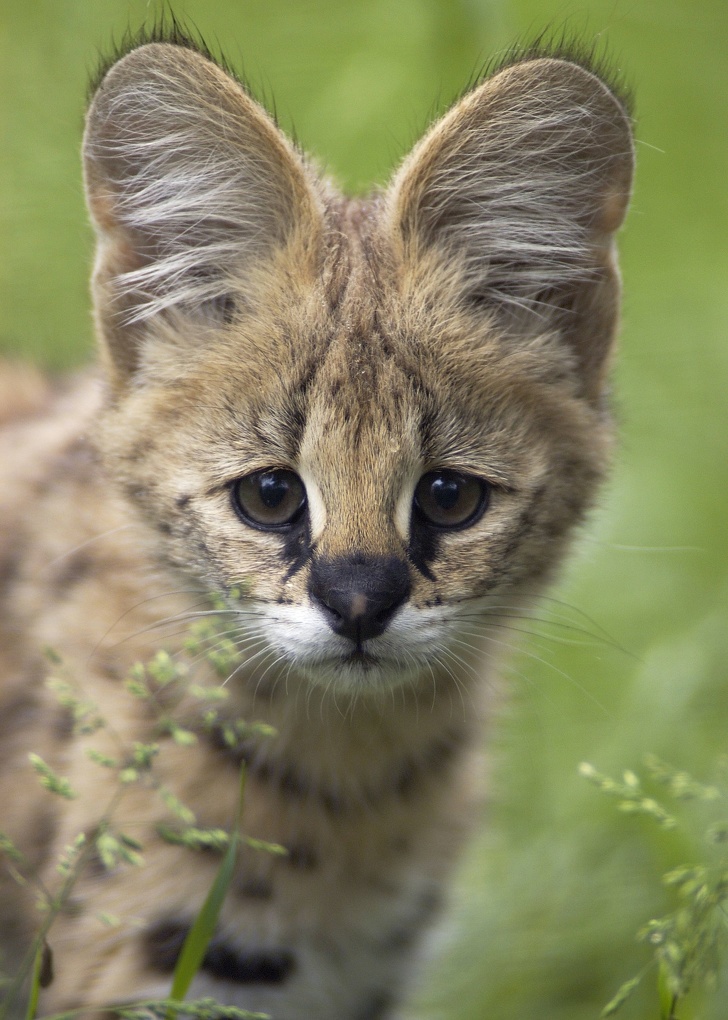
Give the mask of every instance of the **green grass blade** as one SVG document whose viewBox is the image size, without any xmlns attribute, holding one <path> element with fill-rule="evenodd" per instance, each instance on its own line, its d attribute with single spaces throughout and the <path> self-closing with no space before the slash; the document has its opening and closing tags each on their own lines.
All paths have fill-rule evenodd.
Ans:
<svg viewBox="0 0 728 1020">
<path fill-rule="evenodd" d="M 39 996 L 41 983 L 41 978 L 44 956 L 46 952 L 44 939 L 39 938 L 34 958 L 30 986 L 29 998 L 25 1016 L 25 1020 L 34 1020 L 37 1010 Z"/>
<path fill-rule="evenodd" d="M 599 1017 L 606 1018 L 613 1016 L 620 1010 L 622 1006 L 633 993 L 637 987 L 641 979 L 641 975 L 638 975 L 626 982 L 621 986 L 616 994 L 604 1008 Z"/>
<path fill-rule="evenodd" d="M 38 998 L 41 991 L 41 963 L 43 959 L 43 943 L 40 941 L 36 954 L 36 958 L 33 962 L 33 973 L 31 977 L 31 993 L 28 1002 L 28 1008 L 25 1012 L 25 1020 L 31 1020 L 35 1017 L 38 1006 Z"/>
<path fill-rule="evenodd" d="M 658 992 L 660 1004 L 660 1016 L 661 1020 L 674 1020 L 675 1015 L 674 1010 L 677 1003 L 677 998 L 672 990 L 667 969 L 661 961 L 658 976 Z"/>
<path fill-rule="evenodd" d="M 175 968 L 170 996 L 171 999 L 183 1000 L 193 980 L 201 965 L 210 942 L 214 934 L 221 908 L 234 873 L 237 853 L 240 842 L 240 829 L 245 782 L 245 768 L 241 766 L 239 794 L 235 822 L 228 847 L 216 876 L 205 900 L 185 940 Z M 170 1010 L 167 1014 L 167 1020 L 173 1020 L 176 1011 Z"/>
</svg>

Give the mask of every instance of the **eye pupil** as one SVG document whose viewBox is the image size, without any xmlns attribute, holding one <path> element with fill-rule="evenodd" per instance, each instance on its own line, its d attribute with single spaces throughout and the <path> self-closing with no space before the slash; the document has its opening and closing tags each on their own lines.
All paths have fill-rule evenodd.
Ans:
<svg viewBox="0 0 728 1020">
<path fill-rule="evenodd" d="M 273 509 L 279 507 L 289 491 L 289 485 L 285 479 L 279 477 L 278 473 L 268 473 L 261 476 L 259 480 L 259 490 L 262 503 L 268 508 Z"/>
<path fill-rule="evenodd" d="M 455 479 L 438 476 L 431 482 L 431 492 L 434 499 L 440 508 L 446 511 L 451 510 L 455 507 L 460 497 L 460 485 Z"/>
<path fill-rule="evenodd" d="M 487 507 L 490 491 L 487 483 L 481 479 L 471 475 L 451 470 L 444 470 L 427 472 L 420 480 L 415 490 L 414 499 L 414 512 L 421 522 L 442 529 L 464 528 L 474 524 L 482 515 Z"/>
<path fill-rule="evenodd" d="M 238 480 L 231 487 L 232 503 L 239 517 L 247 524 L 263 530 L 277 530 L 293 524 L 300 516 L 306 504 L 305 488 L 300 478 L 292 471 L 285 469 L 267 469 L 250 474 Z"/>
</svg>

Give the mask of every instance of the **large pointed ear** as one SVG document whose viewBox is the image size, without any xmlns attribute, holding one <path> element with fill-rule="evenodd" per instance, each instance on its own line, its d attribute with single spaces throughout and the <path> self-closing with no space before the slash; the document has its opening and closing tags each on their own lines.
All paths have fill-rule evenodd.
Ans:
<svg viewBox="0 0 728 1020">
<path fill-rule="evenodd" d="M 568 60 L 540 57 L 508 66 L 472 90 L 441 119 L 415 148 L 396 175 L 389 196 L 390 228 L 402 239 L 406 259 L 417 259 L 435 247 L 461 274 L 463 301 L 480 303 L 498 317 L 504 328 L 517 334 L 557 328 L 574 349 L 583 391 L 597 397 L 616 324 L 619 288 L 612 238 L 625 216 L 633 173 L 633 149 L 630 120 L 622 103 L 594 73 Z"/>
<path fill-rule="evenodd" d="M 134 369 L 149 321 L 173 309 L 186 315 L 213 317 L 228 313 L 234 281 L 275 253 L 298 229 L 314 239 L 320 220 L 317 200 L 300 157 L 268 116 L 226 72 L 198 51 L 170 43 L 149 43 L 129 52 L 106 72 L 89 108 L 83 148 L 87 202 L 99 237 L 93 286 L 98 324 L 111 356 L 111 366 L 121 380 Z"/>
</svg>

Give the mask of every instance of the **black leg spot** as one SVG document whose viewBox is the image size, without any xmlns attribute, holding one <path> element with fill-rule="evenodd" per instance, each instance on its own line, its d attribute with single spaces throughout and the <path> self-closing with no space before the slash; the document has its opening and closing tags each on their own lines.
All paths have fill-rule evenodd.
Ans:
<svg viewBox="0 0 728 1020">
<path fill-rule="evenodd" d="M 289 866 L 295 870 L 302 871 L 313 871 L 317 869 L 319 864 L 319 859 L 317 853 L 310 847 L 304 844 L 292 844 L 287 847 L 287 855 L 284 860 Z"/>
<path fill-rule="evenodd" d="M 61 598 L 71 589 L 87 578 L 93 571 L 95 565 L 93 559 L 84 552 L 78 552 L 70 556 L 63 558 L 51 581 L 54 595 Z"/>
<path fill-rule="evenodd" d="M 255 900 L 266 901 L 272 899 L 273 895 L 273 886 L 270 880 L 262 876 L 256 876 L 250 875 L 237 882 L 235 886 L 235 892 L 242 897 Z"/>
<path fill-rule="evenodd" d="M 173 971 L 190 927 L 189 923 L 172 918 L 165 918 L 160 920 L 148 929 L 144 937 L 144 946 L 148 965 L 154 970 L 164 973 L 169 973 Z"/>
<path fill-rule="evenodd" d="M 381 941 L 379 945 L 380 949 L 384 954 L 388 955 L 394 952 L 406 952 L 415 946 L 422 936 L 423 930 L 432 923 L 436 914 L 442 909 L 442 896 L 440 890 L 434 886 L 428 889 L 424 890 L 414 905 L 409 917 L 405 919 L 389 931 Z"/>
<path fill-rule="evenodd" d="M 362 1005 L 353 1016 L 351 1020 L 386 1020 L 395 1004 L 394 998 L 390 992 L 386 991 L 374 991 L 368 995 Z"/>
<path fill-rule="evenodd" d="M 50 986 L 54 979 L 53 962 L 53 956 L 51 948 L 44 938 L 43 943 L 39 974 L 39 987 L 46 988 Z"/>
<path fill-rule="evenodd" d="M 202 963 L 201 970 L 216 978 L 239 984 L 282 984 L 295 969 L 295 957 L 291 951 L 277 948 L 261 949 L 244 949 L 217 936 L 213 938 Z M 153 969 L 163 973 L 172 973 L 191 925 L 189 921 L 166 917 L 150 927 L 145 936 L 144 943 L 148 965 Z"/>
<path fill-rule="evenodd" d="M 281 984 L 289 977 L 295 966 L 295 958 L 291 952 L 284 949 L 244 950 L 225 942 L 214 940 L 206 954 L 201 969 L 214 977 L 240 984 Z"/>
</svg>

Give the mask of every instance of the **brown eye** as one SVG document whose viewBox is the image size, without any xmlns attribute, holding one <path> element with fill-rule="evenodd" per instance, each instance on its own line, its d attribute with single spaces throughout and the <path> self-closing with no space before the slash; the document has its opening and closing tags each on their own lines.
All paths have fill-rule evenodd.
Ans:
<svg viewBox="0 0 728 1020">
<path fill-rule="evenodd" d="M 304 509 L 306 502 L 305 488 L 301 480 L 294 472 L 284 469 L 266 469 L 246 476 L 235 482 L 232 487 L 232 500 L 235 509 L 244 522 L 261 529 L 280 529 L 294 523 Z"/>
<path fill-rule="evenodd" d="M 439 528 L 461 528 L 471 525 L 482 516 L 488 504 L 489 492 L 487 483 L 476 477 L 451 470 L 440 470 L 426 473 L 420 480 L 415 490 L 414 499 L 414 510 L 424 522 Z"/>
</svg>

